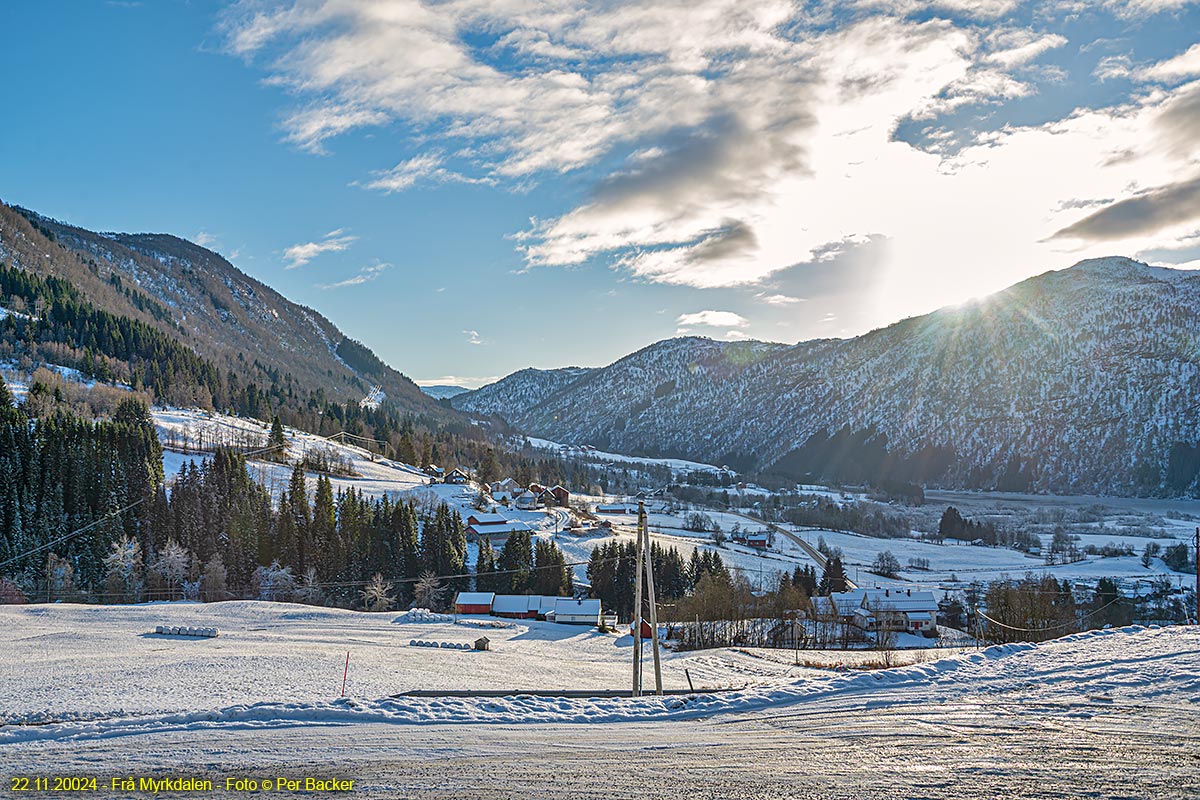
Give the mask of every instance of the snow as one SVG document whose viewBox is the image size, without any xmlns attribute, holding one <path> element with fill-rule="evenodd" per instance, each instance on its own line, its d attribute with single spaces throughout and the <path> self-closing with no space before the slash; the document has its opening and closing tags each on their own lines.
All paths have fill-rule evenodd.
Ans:
<svg viewBox="0 0 1200 800">
<path fill-rule="evenodd" d="M 353 477 L 330 475 L 334 490 L 354 488 L 371 497 L 393 496 L 417 490 L 429 491 L 466 509 L 475 497 L 468 487 L 446 486 L 429 486 L 429 478 L 416 467 L 379 456 L 356 446 L 328 440 L 319 436 L 288 427 L 284 429 L 288 444 L 286 455 L 293 460 L 301 458 L 308 449 L 329 449 L 345 459 L 354 473 Z M 151 411 L 160 439 L 164 445 L 164 469 L 169 479 L 185 461 L 204 457 L 173 451 L 169 448 L 210 448 L 221 445 L 257 450 L 264 445 L 270 427 L 259 420 L 215 413 L 196 409 L 155 408 Z M 277 494 L 287 485 L 292 469 L 291 464 L 251 460 L 248 465 L 251 475 Z M 315 473 L 308 473 L 310 488 L 315 491 Z"/>
<path fill-rule="evenodd" d="M 0 711 L 0 745 L 55 740 L 75 741 L 186 730 L 275 728 L 298 725 L 477 723 L 481 724 L 588 723 L 679 720 L 781 710 L 801 703 L 877 696 L 884 705 L 1019 700 L 1038 714 L 1038 706 L 1096 698 L 1121 706 L 1180 703 L 1180 712 L 1200 710 L 1200 627 L 1135 627 L 1082 633 L 1047 643 L 1002 645 L 887 670 L 846 674 L 787 665 L 785 652 L 778 660 L 735 649 L 665 655 L 663 679 L 669 688 L 685 686 L 682 668 L 688 667 L 697 683 L 740 686 L 736 691 L 634 699 L 545 698 L 526 695 L 480 698 L 422 698 L 393 696 L 411 688 L 619 688 L 628 682 L 629 639 L 550 623 L 517 624 L 487 632 L 493 647 L 489 653 L 409 645 L 415 639 L 468 645 L 476 635 L 470 627 L 451 624 L 391 626 L 394 616 L 268 603 L 231 602 L 216 604 L 158 604 L 132 607 L 36 606 L 0 608 L 7 644 L 0 652 L 5 681 Z M 149 632 L 169 615 L 172 624 L 199 622 L 222 631 L 217 639 L 165 640 Z M 346 650 L 351 654 L 347 698 L 337 698 Z"/>
<path fill-rule="evenodd" d="M 0 606 L 0 723 L 154 714 L 209 713 L 222 708 L 287 701 L 312 705 L 327 700 L 339 692 L 347 650 L 351 652 L 347 695 L 357 698 L 381 698 L 416 689 L 604 689 L 624 687 L 628 679 L 632 637 L 601 634 L 593 628 L 527 620 L 505 621 L 487 617 L 452 617 L 409 612 L 369 613 L 283 603 L 232 601 L 212 604 L 160 603 L 126 606 L 46 605 Z M 665 654 L 664 680 L 669 688 L 687 688 L 686 667 L 698 686 L 742 686 L 749 680 L 768 680 L 794 672 L 794 667 L 733 650 Z M 472 653 L 410 648 L 413 639 L 470 644 L 477 638 L 483 622 L 493 649 L 481 659 Z M 220 638 L 169 641 L 152 633 L 158 625 L 218 628 Z M 0 727 L 0 745 L 10 730 Z"/>
<path fill-rule="evenodd" d="M 377 410 L 386 397 L 381 387 L 376 385 L 369 392 L 360 402 L 361 407 L 371 410 Z"/>
<path fill-rule="evenodd" d="M 693 471 L 712 472 L 721 472 L 723 468 L 709 464 L 681 459 L 666 459 L 637 457 L 591 449 L 581 450 L 580 454 L 590 459 L 611 463 L 622 463 L 666 466 L 673 470 L 676 474 Z M 550 440 L 533 437 L 527 437 L 530 446 L 536 449 L 559 451 L 571 447 Z"/>
</svg>

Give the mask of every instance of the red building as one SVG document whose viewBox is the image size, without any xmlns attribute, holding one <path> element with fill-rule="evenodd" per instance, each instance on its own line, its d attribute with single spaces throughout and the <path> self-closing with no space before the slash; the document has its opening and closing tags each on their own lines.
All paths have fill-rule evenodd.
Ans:
<svg viewBox="0 0 1200 800">
<path fill-rule="evenodd" d="M 491 592 L 459 592 L 455 599 L 454 607 L 456 614 L 474 614 L 487 615 L 491 613 L 493 603 L 496 595 Z"/>
</svg>

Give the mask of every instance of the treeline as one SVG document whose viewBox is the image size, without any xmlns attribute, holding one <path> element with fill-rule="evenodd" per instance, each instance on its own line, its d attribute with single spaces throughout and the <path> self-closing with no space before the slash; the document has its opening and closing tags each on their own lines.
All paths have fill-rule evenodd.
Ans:
<svg viewBox="0 0 1200 800">
<path fill-rule="evenodd" d="M 497 554 L 487 537 L 480 540 L 475 569 L 474 587 L 478 591 L 506 594 L 526 594 L 552 596 L 572 596 L 575 590 L 573 571 L 566 563 L 564 555 L 555 543 L 538 538 L 535 543 L 529 531 L 518 531 L 511 533 Z"/>
<path fill-rule="evenodd" d="M 966 520 L 955 506 L 949 506 L 941 517 L 935 539 L 940 542 L 945 539 L 952 539 L 968 542 L 980 541 L 988 546 L 1002 546 L 1027 551 L 1035 547 L 1040 547 L 1041 541 L 1037 535 L 1029 531 L 1002 529 L 987 521 Z"/>
<path fill-rule="evenodd" d="M 98 590 L 105 577 L 103 562 L 115 541 L 141 533 L 141 508 L 116 516 L 111 513 L 149 496 L 163 480 L 161 450 L 144 403 L 131 397 L 119 403 L 112 419 L 92 422 L 62 412 L 32 420 L 21 407 L 14 406 L 6 385 L 0 380 L 0 575 L 19 579 L 21 584 L 36 591 L 44 585 L 44 569 L 48 547 L 72 564 L 79 581 Z M 92 525 L 87 531 L 59 544 L 53 544 L 68 533 Z"/>
<path fill-rule="evenodd" d="M 913 524 L 907 515 L 887 510 L 881 506 L 858 503 L 849 503 L 842 505 L 823 497 L 814 497 L 805 504 L 785 508 L 780 511 L 782 518 L 795 525 L 815 527 L 831 530 L 853 532 L 885 538 L 907 537 L 910 533 Z"/>
</svg>

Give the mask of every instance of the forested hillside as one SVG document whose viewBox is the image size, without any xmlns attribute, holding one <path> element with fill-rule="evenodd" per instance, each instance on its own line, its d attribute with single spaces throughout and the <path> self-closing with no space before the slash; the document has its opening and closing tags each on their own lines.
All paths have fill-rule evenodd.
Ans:
<svg viewBox="0 0 1200 800">
<path fill-rule="evenodd" d="M 381 362 L 367 347 L 350 339 L 316 311 L 290 302 L 267 286 L 241 272 L 220 255 L 185 240 L 165 234 L 97 233 L 61 223 L 28 210 L 0 205 L 0 264 L 36 277 L 62 279 L 75 289 L 75 299 L 115 316 L 142 323 L 187 347 L 212 365 L 229 386 L 224 397 L 212 381 L 181 380 L 156 387 L 156 399 L 180 405 L 231 406 L 230 398 L 251 385 L 271 398 L 269 404 L 297 414 L 320 411 L 326 404 L 344 405 L 362 400 L 373 386 L 381 386 L 389 405 L 398 412 L 428 418 L 431 424 L 454 420 L 454 413 L 425 395 L 409 379 Z M 28 297 L 8 292 L 0 294 L 0 306 L 20 313 L 31 308 Z"/>
</svg>

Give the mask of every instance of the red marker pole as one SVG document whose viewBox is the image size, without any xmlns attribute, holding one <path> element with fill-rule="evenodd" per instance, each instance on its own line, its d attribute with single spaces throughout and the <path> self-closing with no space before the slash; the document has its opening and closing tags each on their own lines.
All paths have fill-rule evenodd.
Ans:
<svg viewBox="0 0 1200 800">
<path fill-rule="evenodd" d="M 348 668 L 350 653 L 348 650 L 346 658 L 341 696 L 344 697 L 345 695 L 345 690 L 348 673 Z"/>
</svg>

